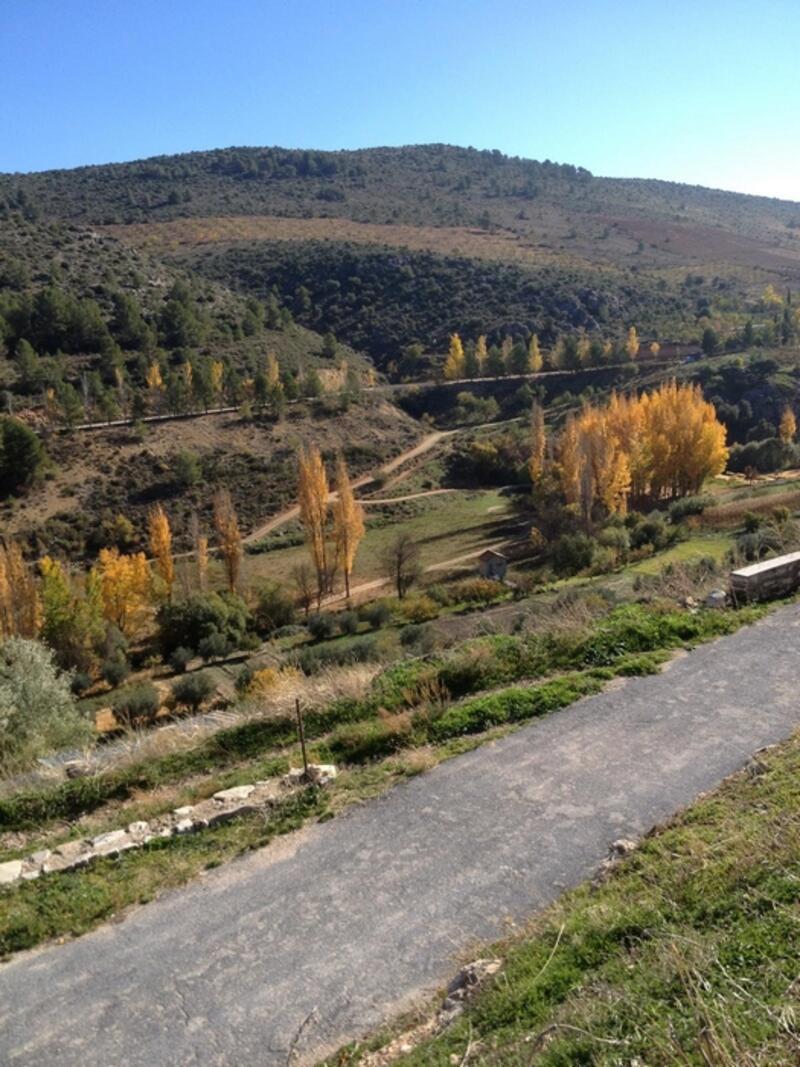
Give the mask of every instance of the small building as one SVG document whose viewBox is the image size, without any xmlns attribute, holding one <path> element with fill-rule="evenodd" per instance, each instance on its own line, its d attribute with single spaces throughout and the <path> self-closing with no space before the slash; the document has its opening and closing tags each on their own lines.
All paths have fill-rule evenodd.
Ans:
<svg viewBox="0 0 800 1067">
<path fill-rule="evenodd" d="M 479 571 L 482 577 L 496 581 L 504 581 L 508 565 L 508 560 L 503 554 L 493 549 L 486 549 L 479 557 Z"/>
<path fill-rule="evenodd" d="M 731 577 L 731 590 L 734 600 L 754 601 L 770 599 L 788 595 L 800 587 L 800 551 L 759 562 L 732 572 Z"/>
</svg>

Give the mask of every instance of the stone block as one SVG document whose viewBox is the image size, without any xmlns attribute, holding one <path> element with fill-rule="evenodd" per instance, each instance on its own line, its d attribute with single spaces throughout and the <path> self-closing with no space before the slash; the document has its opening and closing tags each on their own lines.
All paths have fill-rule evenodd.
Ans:
<svg viewBox="0 0 800 1067">
<path fill-rule="evenodd" d="M 232 787 L 225 790 L 219 791 L 213 795 L 213 799 L 219 801 L 223 802 L 245 800 L 249 798 L 256 788 L 254 784 Z"/>
<path fill-rule="evenodd" d="M 12 860 L 0 864 L 0 886 L 5 885 L 11 885 L 17 881 L 22 877 L 23 865 L 23 860 Z"/>
</svg>

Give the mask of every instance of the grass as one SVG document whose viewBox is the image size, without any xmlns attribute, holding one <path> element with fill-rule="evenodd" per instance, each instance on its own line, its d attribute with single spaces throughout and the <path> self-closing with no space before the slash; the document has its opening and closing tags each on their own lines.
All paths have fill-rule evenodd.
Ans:
<svg viewBox="0 0 800 1067">
<path fill-rule="evenodd" d="M 800 931 L 798 904 L 800 877 L 800 735 L 760 756 L 749 771 L 739 773 L 652 835 L 598 887 L 586 884 L 568 893 L 532 922 L 524 935 L 480 953 L 505 956 L 504 968 L 449 1029 L 396 1061 L 401 1067 L 445 1067 L 468 1060 L 472 1067 L 551 1067 L 641 1065 L 652 1067 L 788 1067 L 800 1062 L 800 1029 L 797 1010 Z M 368 1045 L 345 1048 L 331 1063 L 344 1067 L 357 1063 Z"/>
<path fill-rule="evenodd" d="M 711 534 L 707 535 L 697 534 L 684 541 L 679 542 L 668 549 L 638 562 L 625 569 L 634 574 L 656 575 L 668 564 L 695 562 L 704 558 L 712 558 L 718 562 L 722 561 L 732 545 L 732 539 L 722 534 Z"/>
</svg>

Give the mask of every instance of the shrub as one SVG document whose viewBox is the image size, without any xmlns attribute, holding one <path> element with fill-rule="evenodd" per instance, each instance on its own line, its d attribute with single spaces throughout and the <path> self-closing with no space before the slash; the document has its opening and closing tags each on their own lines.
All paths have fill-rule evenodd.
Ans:
<svg viewBox="0 0 800 1067">
<path fill-rule="evenodd" d="M 244 601 L 233 593 L 213 593 L 209 594 L 195 594 L 183 600 L 163 605 L 158 614 L 159 642 L 166 659 L 178 648 L 188 649 L 210 658 L 227 654 L 231 651 L 252 646 L 252 617 Z"/>
<path fill-rule="evenodd" d="M 552 564 L 557 573 L 561 575 L 571 575 L 591 567 L 595 549 L 595 543 L 593 539 L 583 534 L 563 534 L 554 544 L 552 550 Z"/>
<path fill-rule="evenodd" d="M 130 665 L 125 657 L 117 655 L 112 659 L 104 661 L 101 668 L 101 672 L 102 678 L 113 688 L 117 688 L 129 675 L 131 670 Z"/>
<path fill-rule="evenodd" d="M 16 419 L 3 416 L 0 420 L 0 497 L 12 493 L 31 484 L 44 463 L 45 453 L 39 438 L 28 426 Z"/>
<path fill-rule="evenodd" d="M 184 489 L 197 485 L 202 479 L 202 471 L 199 457 L 191 451 L 181 451 L 173 458 L 173 476 L 176 485 Z"/>
<path fill-rule="evenodd" d="M 384 757 L 397 751 L 409 743 L 412 731 L 411 716 L 402 713 L 394 715 L 386 715 L 376 720 L 339 725 L 330 735 L 327 746 L 335 758 L 345 763 L 356 763 Z"/>
<path fill-rule="evenodd" d="M 20 638 L 9 638 L 0 649 L 0 761 L 6 771 L 28 765 L 37 757 L 58 748 L 87 743 L 93 736 L 93 724 L 76 708 L 70 688 L 71 676 L 59 670 L 55 663 L 52 651 L 39 642 Z"/>
<path fill-rule="evenodd" d="M 338 628 L 341 635 L 353 635 L 357 633 L 359 622 L 359 618 L 357 612 L 350 610 L 339 613 L 337 618 Z"/>
<path fill-rule="evenodd" d="M 713 497 L 707 494 L 684 497 L 672 502 L 668 511 L 670 521 L 676 525 L 688 517 L 702 514 L 706 507 L 712 506 L 714 502 Z"/>
<path fill-rule="evenodd" d="M 360 609 L 359 614 L 362 620 L 376 630 L 388 624 L 393 619 L 393 612 L 389 604 L 384 600 L 377 600 L 373 602 L 365 605 Z"/>
<path fill-rule="evenodd" d="M 153 722 L 155 718 L 160 705 L 159 696 L 154 686 L 150 683 L 142 683 L 120 693 L 112 705 L 112 709 L 115 717 L 120 724 L 127 726 L 148 724 Z"/>
<path fill-rule="evenodd" d="M 375 661 L 381 658 L 384 648 L 375 635 L 364 635 L 346 643 L 336 643 L 331 645 L 313 646 L 304 648 L 297 653 L 295 661 L 305 674 L 314 674 L 326 666 Z"/>
<path fill-rule="evenodd" d="M 182 646 L 178 646 L 171 654 L 169 658 L 169 665 L 175 673 L 184 673 L 193 656 L 192 650 Z"/>
<path fill-rule="evenodd" d="M 451 584 L 450 589 L 450 603 L 485 604 L 489 604 L 508 593 L 508 587 L 501 582 L 481 577 L 463 579 Z"/>
<path fill-rule="evenodd" d="M 335 623 L 334 618 L 329 614 L 317 613 L 310 616 L 307 622 L 307 626 L 312 639 L 318 642 L 326 640 L 333 636 L 335 628 Z"/>
<path fill-rule="evenodd" d="M 74 695 L 79 696 L 91 687 L 92 683 L 92 677 L 86 672 L 81 671 L 73 674 L 70 686 L 71 690 Z"/>
<path fill-rule="evenodd" d="M 428 621 L 437 617 L 440 609 L 436 602 L 429 597 L 423 594 L 405 600 L 402 604 L 401 609 L 403 617 L 410 622 L 415 623 L 422 623 Z"/>
<path fill-rule="evenodd" d="M 403 649 L 412 650 L 419 654 L 428 654 L 436 648 L 436 635 L 434 630 L 429 624 L 412 624 L 403 628 L 400 633 L 400 642 Z"/>
<path fill-rule="evenodd" d="M 258 587 L 255 592 L 255 606 L 253 611 L 256 630 L 263 636 L 271 635 L 278 629 L 293 624 L 295 620 L 295 608 L 292 599 L 286 592 L 281 585 L 275 582 L 265 582 Z"/>
<path fill-rule="evenodd" d="M 218 631 L 214 631 L 199 642 L 198 651 L 200 655 L 205 662 L 226 657 L 235 650 L 235 645 L 223 634 Z"/>
<path fill-rule="evenodd" d="M 623 556 L 627 553 L 630 547 L 630 536 L 628 530 L 622 526 L 608 526 L 600 531 L 597 538 L 599 545 L 604 548 L 611 549 L 618 557 Z"/>
<path fill-rule="evenodd" d="M 186 675 L 175 681 L 172 686 L 172 697 L 176 704 L 185 706 L 194 711 L 213 693 L 216 687 L 214 682 L 208 674 L 200 672 Z"/>
</svg>

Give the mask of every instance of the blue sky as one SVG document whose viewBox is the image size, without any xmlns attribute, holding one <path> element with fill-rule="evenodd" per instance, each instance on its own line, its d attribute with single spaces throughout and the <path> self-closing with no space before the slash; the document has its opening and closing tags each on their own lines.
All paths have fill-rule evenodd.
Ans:
<svg viewBox="0 0 800 1067">
<path fill-rule="evenodd" d="M 443 141 L 584 165 L 597 174 L 664 178 L 800 200 L 799 82 L 800 0 L 528 0 L 114 0 L 2 0 L 2 63 L 0 71 L 0 171 L 19 171 L 73 166 L 235 144 L 336 148 Z"/>
</svg>

